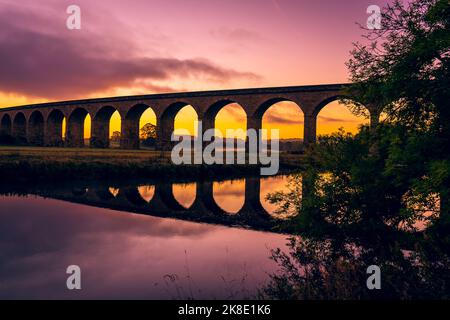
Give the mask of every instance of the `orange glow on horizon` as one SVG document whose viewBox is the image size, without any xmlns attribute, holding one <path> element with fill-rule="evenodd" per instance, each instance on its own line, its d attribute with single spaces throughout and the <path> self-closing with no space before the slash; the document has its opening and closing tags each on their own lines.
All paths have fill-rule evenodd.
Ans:
<svg viewBox="0 0 450 320">
<path fill-rule="evenodd" d="M 267 130 L 276 129 L 280 129 L 280 139 L 302 139 L 304 130 L 303 119 L 303 113 L 299 107 L 294 103 L 288 102 L 280 102 L 269 108 L 264 114 L 263 119 L 262 128 Z M 337 131 L 342 127 L 345 131 L 353 134 L 357 132 L 360 125 L 369 124 L 369 119 L 353 115 L 349 109 L 337 101 L 330 103 L 322 109 L 318 116 L 317 123 L 317 135 L 329 134 Z M 215 121 L 215 126 L 224 134 L 226 134 L 226 129 L 241 129 L 246 130 L 246 114 L 239 104 L 229 104 L 220 110 Z M 182 129 L 187 129 L 190 135 L 195 135 L 195 129 L 194 124 L 198 117 L 196 112 L 192 106 L 186 106 L 180 110 L 176 117 L 174 126 L 176 134 L 180 134 Z M 6 106 L 13 102 L 25 104 L 45 101 L 33 101 L 29 100 L 25 97 L 0 95 L 0 106 Z M 156 115 L 152 109 L 148 108 L 143 114 L 140 120 L 139 128 L 141 128 L 147 123 L 157 125 Z M 117 110 L 110 119 L 110 136 L 116 131 L 121 132 L 121 118 Z M 91 117 L 88 115 L 85 120 L 84 134 L 86 139 L 91 138 Z M 66 131 L 66 119 L 63 120 L 63 137 L 65 137 Z"/>
<path fill-rule="evenodd" d="M 192 106 L 189 105 L 182 108 L 178 113 L 175 118 L 174 131 L 176 135 L 184 135 L 186 130 L 188 131 L 191 136 L 196 136 L 197 128 L 195 124 L 198 119 L 197 114 L 195 110 Z"/>
<path fill-rule="evenodd" d="M 245 132 L 247 129 L 247 116 L 245 112 L 239 104 L 233 103 L 224 107 L 217 113 L 215 121 L 215 127 L 217 130 L 215 133 L 216 136 L 221 137 L 234 138 L 245 139 Z M 234 135 L 230 132 L 227 133 L 227 129 L 230 130 L 237 130 L 241 129 L 243 133 L 239 134 L 241 131 L 236 131 Z"/>
</svg>

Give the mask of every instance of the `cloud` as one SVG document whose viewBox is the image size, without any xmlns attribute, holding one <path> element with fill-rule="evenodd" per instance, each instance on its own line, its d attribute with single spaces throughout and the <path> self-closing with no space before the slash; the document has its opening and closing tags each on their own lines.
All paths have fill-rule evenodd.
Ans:
<svg viewBox="0 0 450 320">
<path fill-rule="evenodd" d="M 337 118 L 321 116 L 318 116 L 318 121 L 320 121 L 328 123 L 360 123 L 361 121 L 361 119 L 353 119 Z"/>
<path fill-rule="evenodd" d="M 242 107 L 242 106 L 236 103 L 232 103 L 227 105 L 221 110 L 222 115 L 226 115 L 227 119 L 233 119 L 233 121 L 241 122 L 242 121 L 246 121 L 246 115 L 245 111 Z"/>
<path fill-rule="evenodd" d="M 290 102 L 281 102 L 270 108 L 264 115 L 264 119 L 270 123 L 285 125 L 300 125 L 304 123 L 304 119 L 303 113 L 299 107 L 299 106 L 294 103 Z"/>
<path fill-rule="evenodd" d="M 2 66 L 0 74 L 0 91 L 50 99 L 59 99 L 84 97 L 92 93 L 106 91 L 120 87 L 129 87 L 142 80 L 147 80 L 147 87 L 159 91 L 170 87 L 148 83 L 148 81 L 166 82 L 176 79 L 205 79 L 219 83 L 227 82 L 237 78 L 250 79 L 258 79 L 258 75 L 248 72 L 241 72 L 219 66 L 205 59 L 182 59 L 162 57 L 151 57 L 138 55 L 139 49 L 136 43 L 118 33 L 113 32 L 106 37 L 102 34 L 95 33 L 95 28 L 88 28 L 77 31 L 71 31 L 44 21 L 45 17 L 36 10 L 30 11 L 17 6 L 0 10 L 0 58 Z"/>
<path fill-rule="evenodd" d="M 267 115 L 266 114 L 265 120 L 269 122 L 270 123 L 293 125 L 297 125 L 302 124 L 304 123 L 302 119 L 300 118 L 289 118 L 285 116 L 275 115 L 277 114 L 271 113 Z"/>
<path fill-rule="evenodd" d="M 256 32 L 241 28 L 237 28 L 233 29 L 225 27 L 221 27 L 210 31 L 210 33 L 213 37 L 230 42 L 246 43 L 251 42 L 258 42 L 264 40 L 262 36 Z"/>
</svg>

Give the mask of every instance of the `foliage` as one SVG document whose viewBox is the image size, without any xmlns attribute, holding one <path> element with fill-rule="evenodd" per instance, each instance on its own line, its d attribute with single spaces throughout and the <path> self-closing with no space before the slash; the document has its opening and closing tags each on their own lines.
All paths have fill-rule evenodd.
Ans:
<svg viewBox="0 0 450 320">
<path fill-rule="evenodd" d="M 140 130 L 142 139 L 152 138 L 156 138 L 157 135 L 156 126 L 150 123 L 146 123 Z"/>
<path fill-rule="evenodd" d="M 268 199 L 284 208 L 297 207 L 296 227 L 301 238 L 294 238 L 290 244 L 290 253 L 275 250 L 272 257 L 280 266 L 283 272 L 272 275 L 272 282 L 262 291 L 266 297 L 295 299 L 414 298 L 448 298 L 450 294 L 449 264 L 450 183 L 450 2 L 446 0 L 416 0 L 406 3 L 396 0 L 382 11 L 382 30 L 368 30 L 364 40 L 369 44 L 356 43 L 348 64 L 353 84 L 348 90 L 351 98 L 372 107 L 376 106 L 386 114 L 386 120 L 371 127 L 363 126 L 354 137 L 342 131 L 319 139 L 318 144 L 308 150 L 309 167 L 302 176 L 294 180 L 290 192 L 271 194 Z M 369 293 L 365 287 L 366 269 L 371 263 L 382 267 L 385 287 L 380 293 Z M 360 113 L 361 105 L 353 105 L 353 112 Z M 301 198 L 298 190 L 301 183 Z"/>
<path fill-rule="evenodd" d="M 264 287 L 260 294 L 262 298 L 281 299 L 285 300 L 300 299 L 326 300 L 335 299 L 343 300 L 366 299 L 450 299 L 450 272 L 449 240 L 448 231 L 444 233 L 435 233 L 426 240 L 414 244 L 414 251 L 406 251 L 398 243 L 387 240 L 382 237 L 369 241 L 365 238 L 354 238 L 346 236 L 330 238 L 292 237 L 288 245 L 289 251 L 285 252 L 279 249 L 273 251 L 272 259 L 281 267 L 280 272 L 272 274 L 268 285 Z M 366 284 L 368 277 L 367 268 L 372 265 L 378 265 L 382 271 L 382 277 L 381 290 L 368 290 Z"/>
<path fill-rule="evenodd" d="M 448 0 L 418 0 L 407 3 L 403 1 L 396 0 L 382 11 L 382 28 L 378 30 L 369 30 L 365 36 L 366 44 L 356 43 L 351 58 L 347 64 L 354 84 L 350 90 L 358 101 L 363 101 L 367 104 L 381 105 L 389 120 L 399 122 L 411 128 L 418 129 L 429 128 L 435 130 L 444 130 L 448 134 L 449 122 L 449 112 L 448 103 L 450 96 L 450 5 Z"/>
<path fill-rule="evenodd" d="M 157 134 L 157 127 L 151 123 L 147 123 L 140 129 L 141 135 L 140 133 L 141 138 L 143 141 L 143 145 L 148 146 L 155 146 L 156 142 Z"/>
<path fill-rule="evenodd" d="M 112 133 L 111 140 L 111 141 L 116 142 L 120 142 L 121 136 L 121 132 L 119 131 L 115 131 Z"/>
</svg>

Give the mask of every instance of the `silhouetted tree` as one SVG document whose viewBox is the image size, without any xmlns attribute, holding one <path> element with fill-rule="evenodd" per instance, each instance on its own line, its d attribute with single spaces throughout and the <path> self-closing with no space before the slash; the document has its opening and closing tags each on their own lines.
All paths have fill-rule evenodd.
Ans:
<svg viewBox="0 0 450 320">
<path fill-rule="evenodd" d="M 120 142 L 121 136 L 121 132 L 119 131 L 115 131 L 112 133 L 111 140 L 111 141 L 116 142 Z"/>
<path fill-rule="evenodd" d="M 148 146 L 154 146 L 156 142 L 157 133 L 156 129 L 158 128 L 156 126 L 150 123 L 146 123 L 140 130 L 140 135 L 142 140 L 143 145 Z"/>
<path fill-rule="evenodd" d="M 410 188 L 409 192 L 410 200 L 417 200 L 419 206 L 439 193 L 442 213 L 449 214 L 450 180 L 450 2 L 446 0 L 417 0 L 407 4 L 397 0 L 382 11 L 382 28 L 378 30 L 369 30 L 365 37 L 371 43 L 367 45 L 356 43 L 351 58 L 347 64 L 351 73 L 351 80 L 355 83 L 350 90 L 357 100 L 380 105 L 387 116 L 387 121 L 399 127 L 403 127 L 405 132 L 403 139 L 395 141 L 397 136 L 381 135 L 380 139 L 391 139 L 389 152 L 383 158 L 390 167 L 391 172 L 396 171 L 409 181 Z"/>
<path fill-rule="evenodd" d="M 405 4 L 396 0 L 382 10 L 382 30 L 368 30 L 365 37 L 369 44 L 356 43 L 348 64 L 353 84 L 348 91 L 354 100 L 382 107 L 388 118 L 373 128 L 363 126 L 354 137 L 341 132 L 319 138 L 318 144 L 308 150 L 306 170 L 302 177 L 293 179 L 290 191 L 271 194 L 268 199 L 284 208 L 297 207 L 296 227 L 301 238 L 293 238 L 289 253 L 275 250 L 272 257 L 281 267 L 283 272 L 274 274 L 271 282 L 263 291 L 264 295 L 274 298 L 350 299 L 355 298 L 448 298 L 450 294 L 449 232 L 450 156 L 450 6 L 449 0 L 415 0 Z M 366 269 L 371 263 L 382 267 L 385 289 L 380 292 L 369 292 L 365 286 Z M 415 228 L 415 222 L 420 222 L 427 227 L 424 232 Z M 353 112 L 360 113 L 362 105 L 353 105 Z M 301 183 L 302 195 L 297 192 Z"/>
</svg>

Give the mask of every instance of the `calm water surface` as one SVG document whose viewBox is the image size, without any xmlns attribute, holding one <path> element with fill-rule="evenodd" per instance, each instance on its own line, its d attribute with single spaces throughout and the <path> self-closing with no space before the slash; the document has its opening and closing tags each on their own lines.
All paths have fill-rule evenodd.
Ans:
<svg viewBox="0 0 450 320">
<path fill-rule="evenodd" d="M 14 299 L 19 298 L 133 298 L 146 299 L 213 298 L 242 298 L 254 296 L 259 288 L 268 280 L 268 274 L 277 270 L 277 266 L 269 258 L 271 248 L 285 248 L 287 234 L 272 232 L 274 225 L 283 218 L 276 213 L 276 207 L 265 200 L 266 193 L 285 190 L 288 177 L 281 176 L 264 179 L 245 179 L 219 182 L 165 183 L 141 183 L 137 185 L 66 186 L 57 188 L 31 187 L 22 195 L 13 194 L 0 196 L 0 298 Z M 80 265 L 82 272 L 82 291 L 69 291 L 66 287 L 66 268 L 70 265 Z"/>
</svg>

